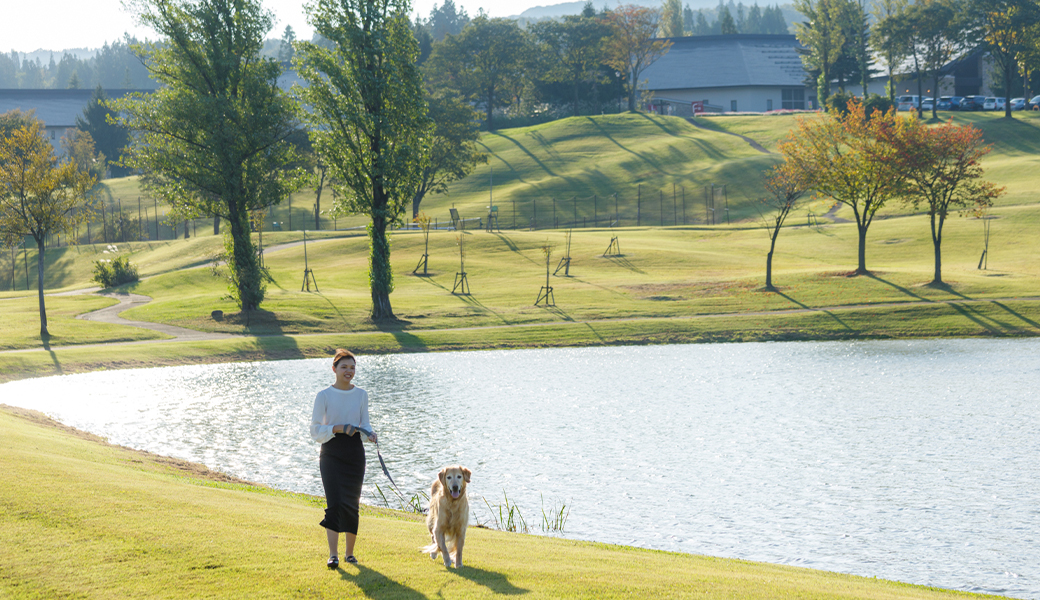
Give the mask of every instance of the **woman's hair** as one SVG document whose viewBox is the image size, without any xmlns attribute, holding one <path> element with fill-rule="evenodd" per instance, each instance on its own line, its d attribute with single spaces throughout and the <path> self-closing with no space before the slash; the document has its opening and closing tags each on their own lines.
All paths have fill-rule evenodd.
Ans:
<svg viewBox="0 0 1040 600">
<path fill-rule="evenodd" d="M 337 366 L 340 361 L 346 358 L 353 359 L 356 364 L 356 359 L 355 355 L 351 352 L 347 350 L 341 348 L 336 350 L 333 360 L 333 367 Z"/>
</svg>

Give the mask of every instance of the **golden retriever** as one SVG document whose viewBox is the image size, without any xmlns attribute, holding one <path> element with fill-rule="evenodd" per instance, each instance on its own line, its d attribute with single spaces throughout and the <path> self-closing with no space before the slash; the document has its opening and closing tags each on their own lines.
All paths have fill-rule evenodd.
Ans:
<svg viewBox="0 0 1040 600">
<path fill-rule="evenodd" d="M 463 567 L 462 555 L 469 515 L 469 506 L 466 490 L 467 484 L 471 478 L 471 471 L 467 468 L 456 465 L 441 469 L 431 488 L 427 521 L 432 543 L 422 549 L 435 560 L 440 552 L 446 567 L 452 567 L 452 558 L 448 551 L 454 551 L 454 562 L 456 567 Z"/>
</svg>

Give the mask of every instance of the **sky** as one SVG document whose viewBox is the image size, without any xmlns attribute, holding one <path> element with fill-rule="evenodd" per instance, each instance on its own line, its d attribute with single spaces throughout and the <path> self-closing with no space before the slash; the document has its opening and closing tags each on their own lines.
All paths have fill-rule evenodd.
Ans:
<svg viewBox="0 0 1040 600">
<path fill-rule="evenodd" d="M 30 52 L 41 49 L 56 51 L 71 48 L 95 48 L 122 39 L 124 31 L 141 38 L 155 37 L 149 31 L 136 25 L 133 18 L 123 7 L 121 0 L 5 0 L 0 26 L 0 51 Z M 287 25 L 291 25 L 298 39 L 309 39 L 313 31 L 304 18 L 303 7 L 304 0 L 263 0 L 264 6 L 275 14 L 276 25 L 268 37 L 279 38 Z M 565 0 L 455 0 L 456 6 L 464 9 L 472 18 L 481 7 L 492 17 L 516 16 L 528 8 L 559 3 Z M 434 4 L 441 4 L 444 0 L 412 0 L 412 14 L 427 17 Z"/>
</svg>

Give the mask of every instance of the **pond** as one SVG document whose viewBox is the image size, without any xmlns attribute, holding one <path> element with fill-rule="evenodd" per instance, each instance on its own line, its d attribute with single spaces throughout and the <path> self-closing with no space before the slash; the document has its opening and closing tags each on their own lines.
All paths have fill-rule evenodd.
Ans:
<svg viewBox="0 0 1040 600">
<path fill-rule="evenodd" d="M 470 497 L 477 521 L 491 521 L 489 508 L 515 502 L 532 533 L 541 534 L 542 517 L 563 506 L 569 511 L 562 536 L 666 550 L 779 563 L 970 591 L 1040 599 L 1040 360 L 1040 340 L 926 340 L 902 341 L 690 345 L 441 353 L 360 357 L 356 382 L 370 391 L 372 419 L 390 472 L 406 497 L 426 489 L 439 467 L 460 462 L 474 471 Z M 195 461 L 236 476 L 289 490 L 322 495 L 315 445 L 306 433 L 315 392 L 333 382 L 328 359 L 115 371 L 13 382 L 0 386 L 1 402 L 43 411 L 68 424 L 107 437 L 111 442 Z M 377 487 L 391 494 L 370 446 L 364 501 L 382 505 Z"/>
</svg>

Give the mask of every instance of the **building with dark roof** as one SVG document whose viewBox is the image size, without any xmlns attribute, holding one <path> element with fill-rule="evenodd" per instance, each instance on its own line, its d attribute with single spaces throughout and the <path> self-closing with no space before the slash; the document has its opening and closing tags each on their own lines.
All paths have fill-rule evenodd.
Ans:
<svg viewBox="0 0 1040 600">
<path fill-rule="evenodd" d="M 76 118 L 81 117 L 94 93 L 94 89 L 0 89 L 0 114 L 19 108 L 22 112 L 35 111 L 35 116 L 45 124 L 45 135 L 57 152 L 61 152 L 60 140 L 64 137 L 68 130 L 76 127 Z M 151 91 L 149 90 L 111 89 L 103 91 L 109 99 L 121 98 L 132 93 Z"/>
<path fill-rule="evenodd" d="M 689 114 L 691 103 L 700 101 L 710 110 L 726 112 L 762 112 L 784 109 L 815 109 L 815 86 L 806 86 L 808 78 L 797 50 L 801 47 L 794 35 L 737 34 L 667 38 L 673 43 L 670 50 L 644 71 L 641 78 L 646 80 L 645 89 L 653 92 L 654 104 L 673 114 Z"/>
</svg>

